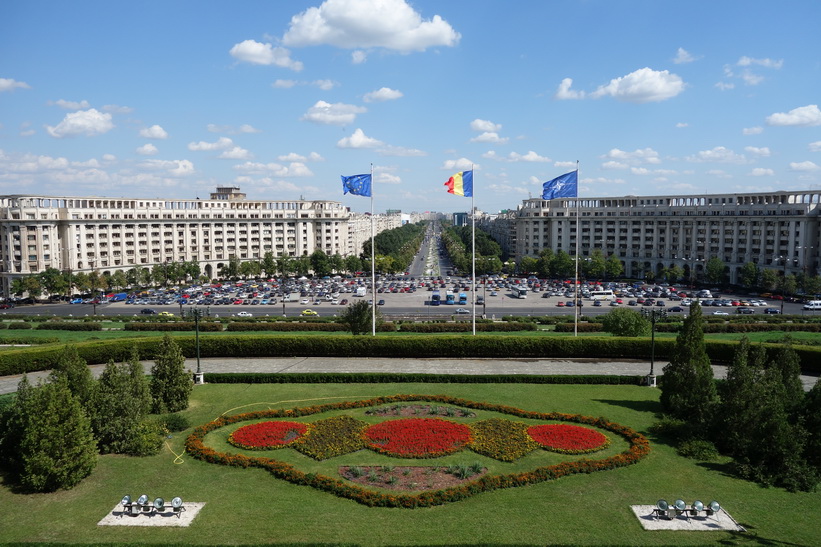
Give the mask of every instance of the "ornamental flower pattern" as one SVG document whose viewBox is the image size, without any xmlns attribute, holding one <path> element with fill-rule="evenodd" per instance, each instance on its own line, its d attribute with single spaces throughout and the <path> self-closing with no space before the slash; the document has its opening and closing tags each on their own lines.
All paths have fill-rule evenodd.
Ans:
<svg viewBox="0 0 821 547">
<path fill-rule="evenodd" d="M 546 449 L 564 454 L 582 454 L 605 449 L 609 444 L 609 439 L 600 432 L 584 427 L 567 424 L 549 424 L 529 427 L 527 431 L 531 438 Z"/>
<path fill-rule="evenodd" d="M 397 457 L 416 458 L 427 458 L 443 456 L 460 450 L 472 441 L 470 428 L 465 425 L 446 420 L 435 418 L 410 418 L 408 419 L 389 420 L 368 427 L 363 432 L 363 438 L 368 447 L 378 452 Z"/>
<path fill-rule="evenodd" d="M 242 449 L 274 449 L 283 447 L 297 440 L 308 431 L 308 424 L 288 421 L 281 421 L 277 422 L 267 421 L 242 427 L 233 432 L 228 438 L 229 443 Z"/>
</svg>

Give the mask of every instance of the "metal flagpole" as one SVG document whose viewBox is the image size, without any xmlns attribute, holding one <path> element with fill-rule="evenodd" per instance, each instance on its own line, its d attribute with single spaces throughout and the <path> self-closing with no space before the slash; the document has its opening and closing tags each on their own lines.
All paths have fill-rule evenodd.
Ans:
<svg viewBox="0 0 821 547">
<path fill-rule="evenodd" d="M 580 240 L 579 219 L 579 198 L 578 185 L 579 163 L 577 159 L 576 180 L 576 212 L 575 227 L 576 235 L 575 256 L 576 260 L 575 269 L 574 322 L 574 337 L 578 337 L 579 304 L 579 259 Z"/>
<path fill-rule="evenodd" d="M 370 194 L 371 202 L 371 251 L 371 292 L 372 296 L 371 300 L 372 316 L 372 337 L 376 335 L 376 305 L 375 274 L 375 246 L 374 221 L 373 174 L 373 165 L 371 162 L 371 190 Z"/>
<path fill-rule="evenodd" d="M 476 184 L 475 185 L 476 180 L 474 168 L 472 164 L 471 169 L 473 180 L 471 198 L 471 208 L 472 230 L 472 294 L 471 296 L 473 300 L 472 313 L 472 334 L 476 336 L 476 269 L 475 228 L 475 208 L 474 204 Z"/>
</svg>

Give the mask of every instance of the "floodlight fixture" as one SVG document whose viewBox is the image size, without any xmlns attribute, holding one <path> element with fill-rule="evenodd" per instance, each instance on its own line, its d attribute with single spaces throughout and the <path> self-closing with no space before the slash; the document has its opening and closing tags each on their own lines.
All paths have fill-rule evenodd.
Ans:
<svg viewBox="0 0 821 547">
<path fill-rule="evenodd" d="M 704 505 L 702 501 L 698 500 L 696 500 L 692 505 L 693 509 L 694 509 L 699 512 L 703 510 L 704 510 Z"/>
<path fill-rule="evenodd" d="M 669 507 L 669 503 L 665 500 L 661 499 L 657 501 L 656 507 L 661 511 L 666 511 Z"/>
<path fill-rule="evenodd" d="M 183 502 L 183 500 L 179 497 L 174 497 L 171 502 L 172 506 L 174 509 L 178 509 L 182 506 Z"/>
<path fill-rule="evenodd" d="M 137 503 L 142 506 L 144 506 L 148 504 L 149 498 L 145 493 L 138 498 Z"/>
<path fill-rule="evenodd" d="M 720 504 L 716 501 L 714 500 L 710 502 L 709 507 L 714 513 L 717 513 L 721 508 Z"/>
<path fill-rule="evenodd" d="M 159 511 L 163 510 L 165 506 L 164 498 L 159 497 L 154 500 L 153 504 L 155 509 Z"/>
<path fill-rule="evenodd" d="M 130 504 L 131 503 L 131 499 L 130 495 L 126 495 L 122 498 L 121 502 L 121 506 L 126 506 Z"/>
<path fill-rule="evenodd" d="M 677 499 L 674 504 L 676 509 L 680 511 L 684 511 L 686 508 L 686 503 L 681 499 Z"/>
</svg>

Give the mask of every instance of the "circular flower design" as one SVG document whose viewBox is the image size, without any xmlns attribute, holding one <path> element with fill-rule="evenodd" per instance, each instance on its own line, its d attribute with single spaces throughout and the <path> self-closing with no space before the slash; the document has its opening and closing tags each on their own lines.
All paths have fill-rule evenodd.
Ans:
<svg viewBox="0 0 821 547">
<path fill-rule="evenodd" d="M 595 430 L 575 425 L 565 424 L 548 424 L 529 427 L 527 431 L 531 438 L 548 450 L 569 454 L 579 454 L 601 450 L 609 445 L 609 439 L 601 433 Z"/>
<path fill-rule="evenodd" d="M 266 421 L 242 427 L 233 432 L 228 439 L 231 444 L 240 448 L 249 449 L 275 449 L 293 443 L 307 432 L 308 428 L 307 424 L 288 421 Z"/>
<path fill-rule="evenodd" d="M 472 440 L 470 429 L 465 425 L 445 420 L 433 418 L 413 418 L 386 421 L 370 426 L 363 431 L 363 439 L 368 447 L 379 452 L 398 457 L 422 458 L 443 456 L 460 450 Z"/>
</svg>

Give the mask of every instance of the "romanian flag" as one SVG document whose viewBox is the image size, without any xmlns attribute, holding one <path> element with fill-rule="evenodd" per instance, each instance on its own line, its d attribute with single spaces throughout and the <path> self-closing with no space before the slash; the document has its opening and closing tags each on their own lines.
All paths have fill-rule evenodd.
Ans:
<svg viewBox="0 0 821 547">
<path fill-rule="evenodd" d="M 473 171 L 471 170 L 456 173 L 444 184 L 448 189 L 448 193 L 460 196 L 468 197 L 472 197 L 473 183 Z"/>
</svg>

